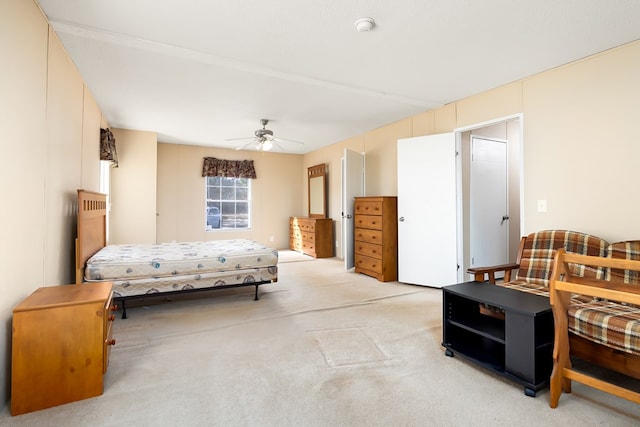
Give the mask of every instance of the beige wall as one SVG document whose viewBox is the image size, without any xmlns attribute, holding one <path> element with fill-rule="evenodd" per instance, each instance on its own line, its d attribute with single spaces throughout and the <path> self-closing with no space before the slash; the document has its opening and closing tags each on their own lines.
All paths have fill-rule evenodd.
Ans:
<svg viewBox="0 0 640 427">
<path fill-rule="evenodd" d="M 413 122 L 411 118 L 408 118 L 369 132 L 364 134 L 365 140 L 365 196 L 393 196 L 397 195 L 397 140 L 401 138 L 413 137 Z"/>
<path fill-rule="evenodd" d="M 108 125 L 103 118 L 99 107 L 93 96 L 86 86 L 84 86 L 82 136 L 82 141 L 90 141 L 93 143 L 83 143 L 82 148 L 81 181 L 80 188 L 99 192 L 100 186 L 99 164 L 96 166 L 96 161 L 100 156 L 100 145 L 94 141 L 100 141 L 100 127 L 107 128 Z"/>
<path fill-rule="evenodd" d="M 200 241 L 241 238 L 252 239 L 279 249 L 289 247 L 289 216 L 299 216 L 304 214 L 301 201 L 304 194 L 301 181 L 302 167 L 302 155 L 297 155 L 233 150 L 194 146 L 159 143 L 158 148 L 157 195 L 157 242 L 184 241 Z M 251 230 L 231 231 L 224 230 L 206 231 L 205 204 L 205 181 L 201 174 L 204 156 L 232 160 L 253 160 L 256 171 L 257 179 L 252 180 L 252 207 Z"/>
<path fill-rule="evenodd" d="M 47 101 L 47 173 L 45 182 L 46 196 L 45 215 L 46 219 L 45 236 L 45 277 L 50 279 L 49 285 L 71 283 L 75 282 L 68 272 L 73 271 L 75 248 L 75 226 L 77 194 L 76 190 L 81 184 L 83 121 L 83 101 L 84 85 L 80 75 L 51 28 L 49 34 Z"/>
<path fill-rule="evenodd" d="M 396 140 L 401 138 L 447 132 L 523 112 L 523 170 L 524 204 L 522 234 L 546 228 L 566 228 L 595 234 L 610 241 L 640 238 L 640 200 L 634 194 L 640 155 L 640 144 L 636 143 L 637 101 L 640 97 L 640 41 L 638 41 L 444 106 L 351 138 L 347 141 L 363 139 L 366 162 L 366 195 L 397 195 Z M 343 141 L 304 156 L 305 167 L 315 163 L 339 164 Z M 339 200 L 339 177 L 334 174 L 330 188 L 330 200 Z M 537 213 L 537 199 L 548 200 L 548 213 Z M 329 209 L 336 221 L 336 230 L 340 229 L 339 210 Z M 337 246 L 341 245 L 340 233 L 336 232 Z"/>
<path fill-rule="evenodd" d="M 0 267 L 4 273 L 0 286 L 0 379 L 0 406 L 9 398 L 11 322 L 13 307 L 29 293 L 44 282 L 44 262 L 46 146 L 46 103 L 48 26 L 44 18 L 31 2 L 14 0 L 0 2 L 0 54 L 3 64 L 13 64 L 9 67 L 3 67 L 0 82 L 0 126 L 3 131 L 3 137 L 0 143 L 0 157 L 6 160 L 0 169 L 0 195 L 3 205 L 0 211 L 0 225 L 2 229 L 3 242 L 0 259 Z M 31 259 L 36 260 L 36 266 L 32 265 Z"/>
<path fill-rule="evenodd" d="M 449 132 L 458 127 L 469 126 L 507 116 L 522 111 L 522 84 L 518 82 L 498 88 L 465 99 L 456 103 L 455 116 L 455 122 L 451 122 L 441 131 Z"/>
<path fill-rule="evenodd" d="M 639 41 L 539 75 L 524 81 L 523 87 L 524 125 L 525 210 L 526 230 L 531 231 L 544 228 L 571 228 L 598 235 L 606 240 L 640 239 L 640 198 L 636 196 L 640 161 L 640 144 L 638 140 L 638 100 L 640 96 L 640 45 Z M 537 213 L 536 208 L 538 198 L 547 200 L 548 213 Z"/>
<path fill-rule="evenodd" d="M 0 79 L 0 128 L 4 131 L 0 146 L 0 157 L 5 160 L 0 171 L 0 197 L 3 205 L 0 213 L 3 241 L 0 257 L 0 268 L 3 272 L 3 279 L 0 283 L 0 379 L 0 405 L 9 399 L 11 322 L 13 307 L 36 288 L 42 286 L 71 283 L 73 278 L 73 253 L 76 189 L 83 187 L 90 190 L 98 190 L 99 160 L 83 156 L 98 152 L 101 114 L 76 69 L 35 3 L 27 0 L 3 0 L 0 4 L 0 60 L 4 65 Z"/>
<path fill-rule="evenodd" d="M 109 226 L 109 244 L 115 244 L 133 243 L 137 244 L 156 243 L 157 140 L 156 133 L 112 128 L 118 156 L 118 167 L 111 168 Z"/>
</svg>

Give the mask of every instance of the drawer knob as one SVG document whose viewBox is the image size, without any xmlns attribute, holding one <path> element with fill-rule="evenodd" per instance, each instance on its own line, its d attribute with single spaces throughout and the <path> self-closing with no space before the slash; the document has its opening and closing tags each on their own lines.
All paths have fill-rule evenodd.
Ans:
<svg viewBox="0 0 640 427">
<path fill-rule="evenodd" d="M 113 304 L 110 308 L 111 311 L 117 311 L 118 307 L 117 304 Z"/>
<path fill-rule="evenodd" d="M 116 317 L 115 314 L 112 314 L 108 316 L 108 320 L 110 321 L 114 321 Z"/>
<path fill-rule="evenodd" d="M 112 346 L 116 344 L 116 340 L 115 339 L 111 339 L 107 341 L 106 344 L 108 345 L 112 345 Z"/>
</svg>

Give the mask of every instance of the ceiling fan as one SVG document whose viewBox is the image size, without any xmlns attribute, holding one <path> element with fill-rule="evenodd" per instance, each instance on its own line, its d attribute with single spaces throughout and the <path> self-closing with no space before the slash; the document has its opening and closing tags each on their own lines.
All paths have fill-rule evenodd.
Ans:
<svg viewBox="0 0 640 427">
<path fill-rule="evenodd" d="M 255 137 L 225 139 L 225 141 L 238 141 L 251 139 L 252 141 L 242 146 L 236 148 L 236 150 L 253 149 L 260 151 L 270 151 L 275 145 L 280 151 L 285 151 L 283 147 L 277 142 L 287 142 L 299 144 L 303 144 L 302 142 L 274 137 L 272 130 L 266 129 L 266 126 L 270 120 L 265 119 L 261 119 L 262 129 L 258 129 L 254 131 Z"/>
</svg>

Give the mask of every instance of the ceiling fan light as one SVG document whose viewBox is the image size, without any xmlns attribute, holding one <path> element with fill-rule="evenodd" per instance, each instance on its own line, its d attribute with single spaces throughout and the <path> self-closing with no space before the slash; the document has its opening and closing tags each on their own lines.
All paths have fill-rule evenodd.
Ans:
<svg viewBox="0 0 640 427">
<path fill-rule="evenodd" d="M 273 147 L 273 143 L 269 140 L 267 140 L 262 143 L 262 150 L 264 151 L 268 151 L 272 149 Z"/>
</svg>

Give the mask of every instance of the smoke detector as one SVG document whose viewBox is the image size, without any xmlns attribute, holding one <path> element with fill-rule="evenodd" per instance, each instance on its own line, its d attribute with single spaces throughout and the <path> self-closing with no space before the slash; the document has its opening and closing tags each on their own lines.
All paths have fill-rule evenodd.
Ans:
<svg viewBox="0 0 640 427">
<path fill-rule="evenodd" d="M 355 21 L 355 26 L 358 32 L 367 32 L 373 29 L 375 25 L 375 22 L 373 18 L 365 17 L 366 18 L 361 18 Z"/>
</svg>

